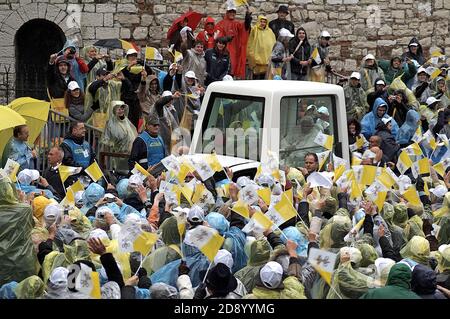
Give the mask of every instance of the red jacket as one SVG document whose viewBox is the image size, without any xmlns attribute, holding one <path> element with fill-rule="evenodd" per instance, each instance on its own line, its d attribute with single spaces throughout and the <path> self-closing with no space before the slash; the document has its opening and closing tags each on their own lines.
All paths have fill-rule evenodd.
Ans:
<svg viewBox="0 0 450 319">
<path fill-rule="evenodd" d="M 197 41 L 202 41 L 204 45 L 204 50 L 214 48 L 215 44 L 214 33 L 215 21 L 212 17 L 208 17 L 205 21 L 205 29 L 199 33 L 198 34 L 196 38 Z M 213 27 L 208 30 L 206 27 L 208 23 L 212 23 Z"/>
</svg>

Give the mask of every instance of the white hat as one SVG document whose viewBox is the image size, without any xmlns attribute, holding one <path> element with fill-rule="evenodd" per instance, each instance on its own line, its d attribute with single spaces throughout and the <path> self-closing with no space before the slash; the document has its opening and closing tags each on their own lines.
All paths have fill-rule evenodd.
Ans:
<svg viewBox="0 0 450 319">
<path fill-rule="evenodd" d="M 318 110 L 317 112 L 321 114 L 330 115 L 329 112 L 328 108 L 324 106 L 321 106 Z"/>
<path fill-rule="evenodd" d="M 390 269 L 394 264 L 395 266 L 395 261 L 389 258 L 377 258 L 375 261 L 375 265 L 377 273 L 378 276 L 387 278 L 387 274 L 388 274 Z"/>
<path fill-rule="evenodd" d="M 422 67 L 420 67 L 417 72 L 417 74 L 424 73 L 428 74 L 428 73 L 427 69 L 426 69 Z"/>
<path fill-rule="evenodd" d="M 383 117 L 382 120 L 382 121 L 386 126 L 392 119 L 392 117 Z"/>
<path fill-rule="evenodd" d="M 76 192 L 74 196 L 75 204 L 83 204 L 83 197 L 84 191 L 79 191 L 77 192 Z"/>
<path fill-rule="evenodd" d="M 138 54 L 138 52 L 134 49 L 129 49 L 126 54 L 126 56 L 134 54 Z"/>
<path fill-rule="evenodd" d="M 446 249 L 450 248 L 450 245 L 445 244 L 440 246 L 439 246 L 438 250 L 442 255 Z"/>
<path fill-rule="evenodd" d="M 433 104 L 437 102 L 439 102 L 442 100 L 438 99 L 434 98 L 436 97 L 431 97 L 427 98 L 426 102 L 427 106 L 431 106 Z"/>
<path fill-rule="evenodd" d="M 234 1 L 227 1 L 227 11 L 231 11 L 232 10 L 237 11 L 237 8 L 235 4 L 234 5 Z"/>
<path fill-rule="evenodd" d="M 287 37 L 291 38 L 295 36 L 288 30 L 284 28 L 282 28 L 281 30 L 280 28 L 279 35 L 279 36 L 283 37 Z"/>
<path fill-rule="evenodd" d="M 57 267 L 52 271 L 50 276 L 49 279 L 52 284 L 59 286 L 67 286 L 67 277 L 69 273 L 69 271 L 67 268 L 63 267 Z"/>
<path fill-rule="evenodd" d="M 313 104 L 312 104 L 308 106 L 306 110 L 307 111 L 311 109 L 315 110 L 318 108 Z"/>
<path fill-rule="evenodd" d="M 197 78 L 194 71 L 189 71 L 185 73 L 185 77 L 190 78 L 197 79 Z"/>
<path fill-rule="evenodd" d="M 283 271 L 282 266 L 278 263 L 274 261 L 270 261 L 264 266 L 262 268 L 260 272 L 260 278 L 262 282 L 267 288 L 272 289 L 276 288 L 280 285 L 282 281 Z"/>
<path fill-rule="evenodd" d="M 40 176 L 39 171 L 35 170 L 25 169 L 20 172 L 19 173 L 17 177 L 19 183 L 25 185 L 30 185 L 31 183 L 32 182 L 38 180 Z"/>
<path fill-rule="evenodd" d="M 112 101 L 111 103 L 111 107 L 114 108 L 117 106 L 121 106 L 126 104 L 125 103 L 124 101 Z"/>
<path fill-rule="evenodd" d="M 331 38 L 331 36 L 329 32 L 324 30 L 324 31 L 321 32 L 320 37 L 324 37 L 324 38 L 328 37 Z"/>
<path fill-rule="evenodd" d="M 377 85 L 386 85 L 386 82 L 383 80 L 381 79 L 377 81 L 376 84 Z"/>
<path fill-rule="evenodd" d="M 353 78 L 360 80 L 361 76 L 359 72 L 353 72 L 350 77 L 350 79 Z"/>
<path fill-rule="evenodd" d="M 172 92 L 170 91 L 164 91 L 161 96 L 162 97 L 173 96 Z"/>
<path fill-rule="evenodd" d="M 131 175 L 128 181 L 128 186 L 132 187 L 136 187 L 140 185 L 143 185 L 143 181 L 141 176 L 137 174 Z"/>
<path fill-rule="evenodd" d="M 409 46 L 419 46 L 419 44 L 414 42 L 412 43 L 410 43 Z"/>
<path fill-rule="evenodd" d="M 96 238 L 101 239 L 109 239 L 108 235 L 107 234 L 103 229 L 97 228 L 93 230 L 89 233 L 88 239 Z"/>
<path fill-rule="evenodd" d="M 60 219 L 63 213 L 63 208 L 58 204 L 50 204 L 48 205 L 47 205 L 44 211 L 44 220 L 46 224 L 47 227 L 49 227 L 58 220 L 59 217 Z"/>
<path fill-rule="evenodd" d="M 233 258 L 230 252 L 224 249 L 222 249 L 218 251 L 214 259 L 214 265 L 221 263 L 225 264 L 230 270 L 230 272 L 232 268 L 234 263 Z"/>
<path fill-rule="evenodd" d="M 375 56 L 372 54 L 367 54 L 363 59 L 363 61 L 370 60 L 375 60 Z"/>
<path fill-rule="evenodd" d="M 192 32 L 192 29 L 188 26 L 183 27 L 180 31 L 180 35 L 182 36 L 186 36 L 187 32 Z"/>
<path fill-rule="evenodd" d="M 187 215 L 187 217 L 188 221 L 193 222 L 200 222 L 205 220 L 204 217 L 204 213 L 203 209 L 199 206 L 198 205 L 194 205 L 189 211 Z"/>
<path fill-rule="evenodd" d="M 348 254 L 350 258 L 350 261 L 356 264 L 360 262 L 362 259 L 362 255 L 359 249 L 358 249 L 354 247 L 344 247 L 340 249 L 340 252 L 341 256 Z"/>
<path fill-rule="evenodd" d="M 131 213 L 129 214 L 125 217 L 125 221 L 124 221 L 125 223 L 129 222 L 140 223 L 141 221 L 141 219 L 139 215 L 135 213 Z"/>
<path fill-rule="evenodd" d="M 69 82 L 68 86 L 68 90 L 73 91 L 77 89 L 81 89 L 80 88 L 77 82 L 76 81 L 73 81 Z"/>
<path fill-rule="evenodd" d="M 233 77 L 230 75 L 225 75 L 222 80 L 225 81 L 234 81 Z"/>
</svg>

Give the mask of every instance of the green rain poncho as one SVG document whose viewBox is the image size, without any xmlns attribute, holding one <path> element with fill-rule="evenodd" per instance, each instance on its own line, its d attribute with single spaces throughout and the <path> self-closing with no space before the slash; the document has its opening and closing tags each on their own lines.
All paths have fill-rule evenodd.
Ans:
<svg viewBox="0 0 450 319">
<path fill-rule="evenodd" d="M 260 281 L 258 272 L 257 277 L 258 275 L 258 283 L 252 291 L 250 295 L 245 296 L 245 299 L 306 299 L 304 292 L 304 288 L 302 283 L 294 276 L 290 276 L 283 280 L 281 289 L 270 289 L 265 287 Z"/>
<path fill-rule="evenodd" d="M 181 258 L 180 241 L 180 237 L 177 225 L 176 217 L 171 217 L 163 221 L 159 229 L 161 233 L 161 237 L 165 245 L 155 250 L 148 256 L 144 260 L 143 267 L 147 272 L 149 276 L 165 265 L 177 259 Z"/>
<path fill-rule="evenodd" d="M 408 220 L 407 206 L 405 204 L 401 203 L 400 203 L 394 206 L 394 208 L 393 223 L 403 229 L 405 228 Z"/>
<path fill-rule="evenodd" d="M 16 287 L 15 292 L 17 299 L 37 299 L 41 298 L 44 294 L 44 290 L 45 286 L 41 278 L 35 275 L 27 278 L 20 282 Z"/>
<path fill-rule="evenodd" d="M 395 224 L 394 223 L 394 212 L 395 214 L 394 207 L 389 203 L 384 203 L 384 205 L 381 216 L 382 216 L 388 226 L 389 230 L 391 233 L 391 237 L 393 245 L 393 249 L 398 252 L 406 243 L 406 242 L 403 229 Z"/>
<path fill-rule="evenodd" d="M 360 262 L 360 267 L 368 267 L 369 265 L 373 265 L 378 257 L 378 255 L 374 247 L 369 244 L 365 243 L 356 243 L 356 247 L 360 250 L 362 257 L 361 261 Z"/>
<path fill-rule="evenodd" d="M 137 132 L 135 128 L 128 118 L 129 106 L 125 105 L 124 115 L 122 119 L 116 115 L 118 110 L 121 105 L 116 103 L 113 108 L 105 127 L 100 143 L 109 151 L 115 153 L 122 153 L 129 154 L 131 151 L 132 145 L 137 136 Z M 113 158 L 113 167 L 117 170 L 123 170 L 128 171 L 128 159 L 124 158 Z"/>
<path fill-rule="evenodd" d="M 369 287 L 373 287 L 374 280 L 370 277 L 363 274 L 353 269 L 350 261 L 346 261 L 348 262 L 341 263 L 334 273 L 332 281 L 332 287 L 335 289 L 330 289 L 326 299 L 340 299 L 341 296 L 344 299 L 355 299 L 359 298 L 368 291 Z M 340 296 L 339 298 L 338 293 Z"/>
<path fill-rule="evenodd" d="M 320 249 L 340 248 L 346 245 L 344 238 L 351 229 L 352 227 L 352 223 L 349 217 L 347 210 L 341 208 L 336 212 L 335 216 L 332 217 L 321 231 L 320 234 Z"/>
<path fill-rule="evenodd" d="M 37 273 L 36 270 L 37 260 L 33 245 L 31 234 L 34 226 L 33 216 L 31 207 L 25 204 L 19 203 L 16 190 L 13 184 L 4 179 L 0 179 L 0 184 L 0 277 L 0 286 L 11 281 L 20 281 Z"/>
<path fill-rule="evenodd" d="M 257 279 L 259 275 L 259 271 L 262 266 L 269 261 L 270 257 L 271 248 L 269 242 L 264 239 L 258 239 L 245 246 L 245 252 L 248 257 L 247 266 L 235 273 L 235 277 L 241 281 L 245 287 L 248 292 L 252 291 L 255 286 Z"/>
<path fill-rule="evenodd" d="M 407 222 L 404 232 L 406 236 L 406 240 L 409 241 L 412 237 L 416 236 L 420 236 L 425 238 L 425 235 L 422 229 L 423 229 L 423 222 L 422 220 L 419 216 L 415 215 L 414 216 L 410 218 Z"/>
<path fill-rule="evenodd" d="M 414 236 L 406 245 L 403 249 L 401 249 L 400 253 L 403 258 L 408 258 L 414 261 L 424 265 L 428 266 L 428 262 L 430 254 L 430 245 L 428 241 L 423 237 L 418 236 Z"/>
<path fill-rule="evenodd" d="M 439 245 L 450 244 L 450 216 L 446 216 L 442 218 L 441 218 L 439 223 L 440 229 L 437 237 Z"/>
</svg>

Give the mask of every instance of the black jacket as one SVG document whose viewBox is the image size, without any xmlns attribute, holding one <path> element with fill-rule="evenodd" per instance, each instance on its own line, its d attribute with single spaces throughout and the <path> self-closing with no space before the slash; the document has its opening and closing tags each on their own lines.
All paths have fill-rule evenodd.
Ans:
<svg viewBox="0 0 450 319">
<path fill-rule="evenodd" d="M 231 65 L 229 53 L 226 49 L 223 55 L 215 48 L 213 48 L 206 50 L 205 55 L 206 65 L 206 69 L 207 77 L 206 75 L 205 85 L 208 85 L 213 82 L 222 80 L 224 76 L 228 74 L 230 70 Z"/>
<path fill-rule="evenodd" d="M 61 180 L 61 178 L 59 174 L 59 170 L 58 169 L 54 170 L 51 166 L 43 171 L 42 176 L 48 181 L 49 185 L 53 188 L 52 193 L 59 198 L 62 199 L 65 197 L 65 190 Z M 71 185 L 66 185 L 69 186 Z"/>
<path fill-rule="evenodd" d="M 383 152 L 383 157 L 384 161 L 389 162 L 395 162 L 397 156 L 401 146 L 397 144 L 395 138 L 383 122 L 379 122 L 376 128 L 377 130 L 375 134 L 381 138 L 381 149 Z"/>
<path fill-rule="evenodd" d="M 289 44 L 289 52 L 295 57 L 291 61 L 291 69 L 292 73 L 302 75 L 306 75 L 308 71 L 308 66 L 304 66 L 300 65 L 300 61 L 308 61 L 311 55 L 311 46 L 308 41 L 307 36 L 299 48 L 296 50 L 300 42 L 297 35 L 293 38 L 292 38 Z M 298 29 L 297 33 L 302 29 Z"/>
<path fill-rule="evenodd" d="M 437 285 L 439 285 L 447 289 L 450 289 L 450 270 L 447 270 L 443 272 L 438 274 L 437 275 Z"/>
<path fill-rule="evenodd" d="M 412 272 L 411 285 L 412 291 L 419 295 L 422 299 L 447 299 L 437 288 L 436 273 L 431 269 L 423 265 L 419 264 L 414 267 L 414 269 Z"/>
<path fill-rule="evenodd" d="M 286 20 L 274 19 L 276 20 L 272 20 L 269 24 L 269 26 L 272 30 L 276 38 L 278 38 L 279 34 L 279 31 L 283 28 L 287 29 L 288 30 L 293 34 L 295 33 L 295 29 L 294 24 L 290 21 Z"/>
<path fill-rule="evenodd" d="M 65 93 L 68 88 L 68 83 L 75 80 L 70 74 L 70 65 L 68 71 L 69 76 L 67 82 L 64 78 L 59 72 L 58 68 L 56 64 L 50 65 L 49 63 L 47 70 L 47 85 L 49 93 L 52 98 L 64 98 Z"/>
</svg>

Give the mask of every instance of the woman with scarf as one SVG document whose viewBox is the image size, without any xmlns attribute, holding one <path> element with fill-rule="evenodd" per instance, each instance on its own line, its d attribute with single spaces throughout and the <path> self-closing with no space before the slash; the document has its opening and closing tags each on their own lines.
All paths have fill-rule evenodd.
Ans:
<svg viewBox="0 0 450 319">
<path fill-rule="evenodd" d="M 289 46 L 289 50 L 293 57 L 291 61 L 291 79 L 294 80 L 307 81 L 308 70 L 310 63 L 309 57 L 311 56 L 311 46 L 308 41 L 306 30 L 301 26 L 297 31 L 295 37 L 290 40 Z"/>
<path fill-rule="evenodd" d="M 150 75 L 147 81 L 147 74 L 144 70 L 142 73 L 141 83 L 139 87 L 138 92 L 139 101 L 141 106 L 142 112 L 146 117 L 151 113 L 154 106 L 156 102 L 161 96 L 161 91 L 158 78 L 154 75 Z"/>
<path fill-rule="evenodd" d="M 264 15 L 260 15 L 256 24 L 252 27 L 249 38 L 247 46 L 247 56 L 249 67 L 252 71 L 253 79 L 264 79 L 267 71 L 269 61 L 272 51 L 273 47 L 276 42 L 275 36 L 272 31 L 268 26 L 268 20 Z"/>
<path fill-rule="evenodd" d="M 112 112 L 107 123 L 102 137 L 100 143 L 107 147 L 110 152 L 119 153 L 130 153 L 133 142 L 137 136 L 137 132 L 135 128 L 128 118 L 128 105 L 121 101 L 114 101 L 112 104 Z M 128 172 L 128 159 L 117 158 L 113 158 L 113 167 L 117 170 L 123 170 Z"/>
<path fill-rule="evenodd" d="M 275 45 L 273 48 L 271 56 L 271 66 L 269 74 L 268 79 L 273 79 L 276 75 L 280 76 L 284 80 L 289 80 L 291 77 L 291 65 L 290 63 L 293 58 L 289 51 L 289 40 L 295 36 L 286 29 L 282 28 L 279 33 L 279 36 Z"/>
</svg>

